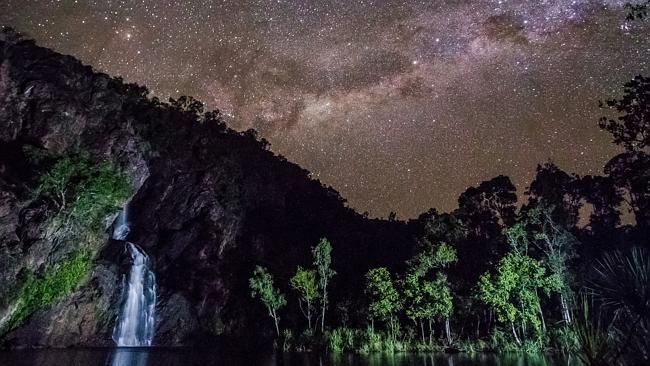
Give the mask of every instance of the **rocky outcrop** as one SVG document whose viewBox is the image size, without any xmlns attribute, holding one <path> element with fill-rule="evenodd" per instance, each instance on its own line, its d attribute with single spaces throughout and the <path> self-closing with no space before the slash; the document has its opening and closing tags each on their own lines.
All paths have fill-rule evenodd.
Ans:
<svg viewBox="0 0 650 366">
<path fill-rule="evenodd" d="M 263 336 L 273 331 L 261 306 L 251 301 L 247 282 L 254 266 L 260 263 L 268 267 L 286 292 L 288 279 L 297 266 L 310 263 L 310 248 L 324 235 L 333 243 L 333 262 L 338 275 L 334 280 L 334 304 L 360 290 L 362 275 L 371 266 L 384 265 L 397 266 L 406 258 L 410 241 L 407 224 L 397 221 L 370 220 L 347 208 L 337 192 L 310 178 L 309 172 L 270 152 L 265 142 L 256 140 L 254 132 L 239 133 L 225 127 L 216 114 L 200 114 L 200 105 L 184 99 L 167 104 L 148 97 L 146 89 L 94 71 L 73 58 L 42 48 L 27 40 L 0 41 L 0 297 L 8 299 L 27 271 L 38 273 L 78 247 L 59 232 L 50 232 L 52 208 L 31 194 L 39 175 L 25 152 L 30 148 L 57 155 L 74 150 L 87 151 L 94 161 L 110 161 L 129 175 L 135 192 L 128 203 L 131 228 L 128 240 L 137 243 L 149 254 L 158 282 L 158 298 L 155 345 L 199 344 L 224 337 Z M 75 294 L 29 316 L 24 324 L 3 337 L 8 346 L 99 346 L 112 344 L 111 335 L 118 307 L 123 275 L 127 270 L 123 243 L 104 236 L 90 278 Z M 10 300 L 0 301 L 0 316 L 11 308 Z M 282 321 L 293 322 L 289 315 Z"/>
</svg>

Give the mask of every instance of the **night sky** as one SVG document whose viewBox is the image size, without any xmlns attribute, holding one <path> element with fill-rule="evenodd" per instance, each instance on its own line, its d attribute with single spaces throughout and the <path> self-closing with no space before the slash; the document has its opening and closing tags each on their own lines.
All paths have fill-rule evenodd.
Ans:
<svg viewBox="0 0 650 366">
<path fill-rule="evenodd" d="M 142 0 L 58 1 L 0 0 L 0 24 L 10 25 L 36 39 L 42 45 L 75 56 L 99 70 L 146 86 L 159 98 L 191 95 L 224 113 L 230 126 L 239 130 L 254 127 L 272 144 L 271 149 L 311 171 L 314 177 L 338 190 L 356 210 L 382 217 L 395 210 L 400 218 L 413 217 L 431 207 L 446 211 L 456 206 L 456 197 L 468 187 L 499 174 L 510 175 L 521 193 L 533 177 L 536 164 L 551 160 L 567 171 L 583 174 L 599 174 L 605 162 L 618 151 L 606 133 L 599 130 L 597 120 L 605 112 L 598 108 L 598 100 L 620 96 L 623 83 L 639 73 L 648 74 L 650 55 L 650 22 L 626 22 L 622 1 L 558 0 L 445 1 L 261 0 L 189 1 Z"/>
</svg>

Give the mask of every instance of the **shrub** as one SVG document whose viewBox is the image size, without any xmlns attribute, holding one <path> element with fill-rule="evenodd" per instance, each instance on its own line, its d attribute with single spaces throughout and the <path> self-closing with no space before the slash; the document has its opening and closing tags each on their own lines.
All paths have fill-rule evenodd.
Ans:
<svg viewBox="0 0 650 366">
<path fill-rule="evenodd" d="M 382 338 L 380 333 L 376 332 L 372 327 L 368 327 L 363 337 L 362 343 L 360 349 L 361 353 L 369 353 L 373 352 L 382 351 Z"/>
<path fill-rule="evenodd" d="M 343 333 L 341 328 L 336 328 L 327 332 L 326 335 L 328 347 L 328 350 L 333 353 L 338 353 L 342 352 L 344 347 L 343 338 Z"/>
<path fill-rule="evenodd" d="M 328 350 L 333 353 L 339 353 L 345 351 L 351 351 L 356 350 L 356 343 L 357 333 L 354 329 L 346 327 L 338 327 L 326 332 L 326 338 Z"/>
<path fill-rule="evenodd" d="M 282 332 L 282 349 L 285 353 L 286 352 L 290 351 L 293 347 L 294 343 L 294 337 L 292 331 L 289 329 L 284 329 Z"/>
</svg>

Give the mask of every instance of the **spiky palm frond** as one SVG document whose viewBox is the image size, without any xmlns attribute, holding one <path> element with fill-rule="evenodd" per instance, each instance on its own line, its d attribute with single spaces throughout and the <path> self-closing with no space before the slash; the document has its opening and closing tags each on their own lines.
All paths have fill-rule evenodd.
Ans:
<svg viewBox="0 0 650 366">
<path fill-rule="evenodd" d="M 579 315 L 572 324 L 573 331 L 579 346 L 577 356 L 585 366 L 595 366 L 608 365 L 613 352 L 613 345 L 611 336 L 606 326 L 602 323 L 600 316 L 594 317 L 590 312 L 590 306 L 591 300 L 585 296 L 580 299 L 578 309 L 576 309 Z"/>
<path fill-rule="evenodd" d="M 639 248 L 634 248 L 627 254 L 618 251 L 604 255 L 595 267 L 596 277 L 592 282 L 592 290 L 594 294 L 602 303 L 605 308 L 616 313 L 623 311 L 629 316 L 637 316 L 646 317 L 650 316 L 650 251 Z"/>
</svg>

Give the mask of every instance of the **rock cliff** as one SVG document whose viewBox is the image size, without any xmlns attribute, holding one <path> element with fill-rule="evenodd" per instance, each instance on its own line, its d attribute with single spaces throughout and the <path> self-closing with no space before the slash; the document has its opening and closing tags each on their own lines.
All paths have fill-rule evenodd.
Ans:
<svg viewBox="0 0 650 366">
<path fill-rule="evenodd" d="M 127 200 L 131 230 L 127 239 L 138 244 L 150 257 L 158 286 L 155 345 L 195 345 L 226 338 L 258 338 L 274 332 L 261 305 L 251 300 L 247 281 L 256 263 L 268 267 L 295 307 L 287 282 L 297 266 L 311 263 L 310 247 L 326 236 L 333 244 L 334 298 L 332 307 L 359 292 L 363 275 L 369 267 L 379 265 L 398 266 L 409 254 L 411 228 L 404 222 L 369 219 L 346 207 L 345 202 L 336 191 L 309 177 L 309 172 L 270 151 L 265 140 L 258 140 L 253 130 L 242 133 L 227 128 L 216 113 L 203 113 L 201 104 L 185 97 L 167 104 L 150 97 L 146 89 L 94 71 L 77 60 L 36 45 L 31 40 L 0 38 L 0 299 L 0 328 L 16 304 L 11 300 L 27 273 L 43 273 L 84 244 L 51 222 L 54 210 L 49 202 L 32 194 L 42 173 L 29 157 L 29 150 L 54 156 L 83 150 L 93 162 L 107 161 L 127 174 L 134 194 Z M 123 275 L 127 269 L 123 242 L 108 239 L 113 216 L 106 217 L 105 234 L 90 245 L 94 250 L 91 273 L 73 293 L 27 316 L 19 326 L 1 336 L 5 345 L 15 347 L 113 346 L 111 336 L 119 306 Z"/>
</svg>

